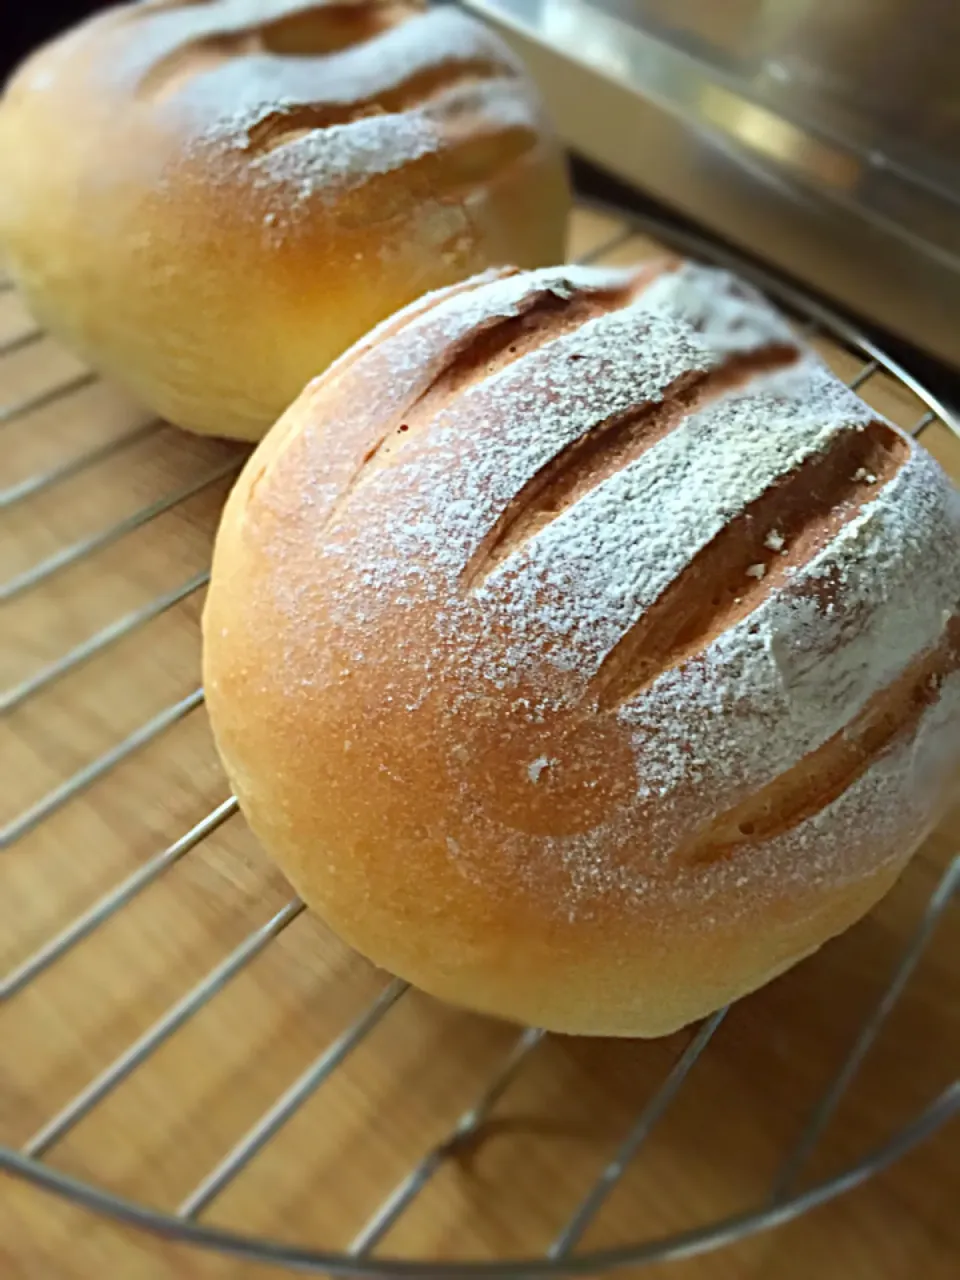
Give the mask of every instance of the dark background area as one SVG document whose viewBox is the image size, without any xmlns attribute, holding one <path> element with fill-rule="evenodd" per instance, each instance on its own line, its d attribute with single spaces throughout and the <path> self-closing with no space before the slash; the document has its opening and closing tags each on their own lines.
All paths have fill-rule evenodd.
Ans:
<svg viewBox="0 0 960 1280">
<path fill-rule="evenodd" d="M 0 80 L 5 80 L 16 64 L 32 49 L 61 30 L 99 9 L 105 8 L 108 4 L 94 0 L 36 0 L 31 4 L 15 4 L 13 0 L 2 0 L 3 12 L 0 16 Z"/>
</svg>

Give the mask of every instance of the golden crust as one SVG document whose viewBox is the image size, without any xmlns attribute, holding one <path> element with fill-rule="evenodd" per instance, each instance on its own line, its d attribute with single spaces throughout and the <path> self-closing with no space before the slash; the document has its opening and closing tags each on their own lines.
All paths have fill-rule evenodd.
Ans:
<svg viewBox="0 0 960 1280">
<path fill-rule="evenodd" d="M 643 368 L 676 386 L 689 370 L 726 364 L 670 316 L 645 314 L 642 301 L 657 275 L 560 270 L 487 277 L 422 301 L 388 323 L 306 390 L 251 458 L 224 511 L 204 618 L 204 683 L 219 750 L 249 823 L 307 902 L 364 955 L 438 996 L 476 1009 L 563 1032 L 651 1036 L 666 1033 L 767 981 L 855 921 L 884 893 L 931 824 L 960 754 L 957 621 L 944 625 L 942 608 L 960 595 L 960 503 L 929 460 L 798 350 L 769 402 L 762 381 L 740 401 L 719 399 L 700 424 L 653 414 Z M 574 602 L 569 624 L 546 639 L 537 631 L 554 584 L 545 548 L 568 550 L 574 523 L 630 470 L 656 472 L 682 435 L 692 443 L 683 465 L 664 472 L 650 538 L 683 484 L 726 467 L 734 480 L 720 492 L 719 521 L 737 540 L 713 538 L 709 571 L 697 570 L 691 524 L 677 527 L 655 556 L 639 541 L 630 554 L 654 572 L 678 549 L 694 568 L 674 575 L 685 601 L 672 670 L 660 627 L 661 675 L 615 707 L 596 695 L 588 633 L 613 584 L 605 573 L 593 598 L 583 575 L 561 579 L 561 606 Z M 755 395 L 762 487 L 776 496 L 786 545 L 735 520 L 737 485 L 746 486 L 753 446 L 723 432 Z M 799 423 L 837 467 L 793 497 L 791 396 Z M 627 498 L 601 513 L 599 557 L 645 517 Z M 849 586 L 814 613 L 804 592 L 834 560 L 850 571 Z M 480 587 L 465 571 L 494 533 L 509 549 Z M 717 646 L 745 637 L 733 694 L 726 689 Z M 518 460 L 553 453 L 535 486 L 518 486 Z M 779 610 L 778 651 L 753 643 L 771 610 Z M 703 653 L 691 652 L 691 622 L 704 599 L 721 625 L 698 621 Z M 544 445 L 554 429 L 580 433 L 575 454 Z M 855 476 L 847 448 L 873 450 L 870 476 Z M 717 576 L 732 579 L 731 617 L 718 612 Z M 929 539 L 939 540 L 938 572 L 918 570 Z M 863 583 L 884 564 L 876 609 Z M 618 396 L 637 399 L 630 414 L 613 415 Z M 770 565 L 761 576 L 743 572 L 763 553 Z M 631 421 L 652 437 L 626 436 Z"/>
<path fill-rule="evenodd" d="M 478 23 L 453 10 L 422 12 L 418 3 L 308 3 L 304 0 L 221 0 L 204 6 L 145 4 L 111 10 L 34 54 L 13 78 L 0 104 L 0 239 L 15 277 L 41 321 L 166 418 L 193 430 L 258 439 L 305 384 L 373 325 L 419 295 L 495 263 L 541 264 L 561 258 L 567 198 L 563 165 L 523 73 L 501 42 Z"/>
</svg>

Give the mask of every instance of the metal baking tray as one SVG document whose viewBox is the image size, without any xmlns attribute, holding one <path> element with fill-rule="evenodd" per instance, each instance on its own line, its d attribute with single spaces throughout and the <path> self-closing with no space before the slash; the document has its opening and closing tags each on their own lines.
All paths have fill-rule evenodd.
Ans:
<svg viewBox="0 0 960 1280">
<path fill-rule="evenodd" d="M 528 62 L 566 145 L 688 217 L 875 324 L 957 368 L 960 364 L 960 168 L 957 164 L 960 104 L 949 55 L 960 38 L 960 11 L 937 0 L 851 0 L 831 6 L 812 0 L 530 0 L 464 0 L 497 28 Z"/>
</svg>

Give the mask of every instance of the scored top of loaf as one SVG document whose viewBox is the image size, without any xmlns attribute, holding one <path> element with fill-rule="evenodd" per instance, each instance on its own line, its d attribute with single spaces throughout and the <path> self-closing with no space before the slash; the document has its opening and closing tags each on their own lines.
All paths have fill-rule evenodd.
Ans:
<svg viewBox="0 0 960 1280">
<path fill-rule="evenodd" d="M 209 165 L 212 151 L 246 162 L 260 185 L 282 183 L 301 201 L 437 156 L 451 164 L 450 184 L 478 179 L 538 144 L 543 119 L 517 59 L 495 34 L 457 10 L 444 8 L 425 11 L 419 0 L 320 4 L 307 0 L 217 0 L 203 5 L 152 3 L 118 7 L 73 31 L 26 64 L 10 86 L 12 95 L 50 90 L 64 71 L 73 78 L 73 94 L 85 78 L 84 110 L 100 109 L 111 118 L 122 98 L 127 118 L 143 117 L 152 128 L 185 131 L 199 158 Z"/>
<path fill-rule="evenodd" d="M 630 805 L 657 803 L 644 830 L 698 860 L 737 843 L 763 842 L 778 876 L 815 874 L 804 838 L 814 830 L 818 851 L 842 869 L 850 823 L 902 830 L 908 813 L 925 814 L 924 768 L 939 779 L 945 756 L 955 755 L 960 694 L 960 497 L 926 453 L 844 387 L 759 296 L 722 271 L 667 261 L 635 272 L 569 268 L 485 277 L 423 300 L 384 325 L 308 390 L 293 420 L 301 427 L 274 448 L 270 484 L 255 478 L 246 518 L 269 524 L 270 617 L 281 617 L 288 661 L 275 677 L 297 698 L 315 678 L 317 643 L 332 644 L 344 668 L 382 667 L 383 697 L 415 717 L 442 685 L 452 739 L 493 699 L 526 725 L 614 717 L 628 735 L 637 784 Z M 546 843 L 582 882 L 609 875 L 610 830 L 598 828 Z M 523 785 L 549 789 L 552 757 L 536 752 Z M 626 813 L 622 838 L 637 827 Z M 384 626 L 396 640 L 384 653 Z"/>
</svg>

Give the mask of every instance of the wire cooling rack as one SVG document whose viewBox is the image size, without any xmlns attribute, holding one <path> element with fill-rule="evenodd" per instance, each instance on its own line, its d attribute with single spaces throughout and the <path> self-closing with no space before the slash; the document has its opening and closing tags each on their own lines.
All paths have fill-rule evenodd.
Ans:
<svg viewBox="0 0 960 1280">
<path fill-rule="evenodd" d="M 861 1025 L 850 1027 L 846 1048 L 799 1130 L 778 1157 L 774 1175 L 750 1207 L 703 1224 L 626 1244 L 581 1250 L 582 1239 L 680 1093 L 729 1012 L 722 1010 L 695 1028 L 654 1090 L 643 1100 L 598 1175 L 583 1187 L 579 1202 L 540 1254 L 491 1260 L 385 1257 L 376 1250 L 444 1167 L 476 1147 L 487 1131 L 498 1104 L 548 1038 L 538 1029 L 521 1030 L 477 1096 L 356 1228 L 345 1249 L 311 1247 L 210 1225 L 203 1216 L 334 1072 L 349 1072 L 351 1057 L 408 990 L 401 980 L 388 981 L 362 1011 L 241 1134 L 172 1211 L 151 1207 L 58 1166 L 48 1158 L 68 1136 L 279 938 L 305 910 L 295 897 L 288 900 L 58 1108 L 21 1145 L 0 1147 L 0 1169 L 96 1212 L 152 1233 L 244 1259 L 273 1263 L 304 1271 L 356 1276 L 538 1276 L 595 1274 L 608 1268 L 694 1256 L 787 1222 L 864 1182 L 889 1166 L 960 1111 L 960 1079 L 912 1111 L 911 1118 L 833 1175 L 804 1186 L 801 1180 L 823 1136 L 900 999 L 960 885 L 960 859 L 955 855 L 928 898 L 886 984 Z M 582 260 L 610 259 L 642 237 L 694 257 L 738 268 L 789 312 L 814 344 L 828 343 L 851 386 L 865 392 L 876 377 L 892 380 L 921 406 L 911 432 L 960 431 L 947 407 L 856 328 L 773 276 L 733 258 L 717 245 L 650 218 L 610 211 L 619 227 Z M 11 1009 L 40 980 L 194 852 L 238 812 L 231 796 L 18 961 L 0 984 L 4 1006 Z M 0 583 L 0 602 L 11 602 L 85 567 L 88 560 L 237 472 L 243 458 L 235 452 L 116 522 L 52 551 Z M 201 706 L 204 692 L 199 687 L 154 714 L 139 727 L 14 815 L 0 831 L 4 873 L 15 875 L 18 846 L 66 807 Z M 205 568 L 112 621 L 0 693 L 0 715 L 23 712 L 60 681 L 202 591 L 210 575 Z M 106 442 L 41 469 L 0 490 L 0 511 L 9 512 L 126 451 L 159 428 L 151 423 L 134 425 Z M 93 373 L 76 372 L 0 407 L 0 426 L 10 426 L 51 405 L 69 414 L 75 395 L 96 383 Z M 24 328 L 0 343 L 0 360 L 8 360 L 45 338 L 38 328 Z M 7 1039 L 0 1042 L 0 1057 L 18 1052 Z"/>
</svg>

